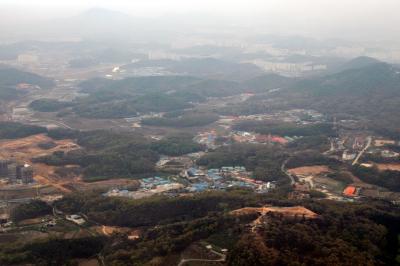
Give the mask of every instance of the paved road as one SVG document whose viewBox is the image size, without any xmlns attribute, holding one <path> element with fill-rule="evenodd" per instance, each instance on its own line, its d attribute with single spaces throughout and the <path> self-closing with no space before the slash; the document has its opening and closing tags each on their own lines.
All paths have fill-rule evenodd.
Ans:
<svg viewBox="0 0 400 266">
<path fill-rule="evenodd" d="M 286 177 L 287 175 L 290 180 L 292 186 L 293 185 L 295 184 L 295 180 L 293 176 L 286 170 L 286 165 L 290 158 L 287 159 L 282 163 L 281 168 L 281 170 L 284 174 L 285 172 Z"/>
<path fill-rule="evenodd" d="M 372 137 L 370 136 L 368 136 L 367 139 L 367 143 L 365 147 L 361 150 L 353 162 L 352 165 L 356 165 L 357 164 L 359 160 L 365 152 L 371 145 L 372 141 Z"/>
<path fill-rule="evenodd" d="M 335 150 L 334 143 L 334 141 L 331 137 L 330 142 L 330 149 L 324 152 L 323 154 L 326 155 L 330 153 L 331 153 L 335 152 L 336 148 Z"/>
</svg>

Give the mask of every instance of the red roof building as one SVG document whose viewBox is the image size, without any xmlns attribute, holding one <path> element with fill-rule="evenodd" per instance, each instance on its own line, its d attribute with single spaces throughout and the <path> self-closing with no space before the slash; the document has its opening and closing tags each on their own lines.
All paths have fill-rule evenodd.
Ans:
<svg viewBox="0 0 400 266">
<path fill-rule="evenodd" d="M 287 144 L 288 140 L 287 140 L 284 138 L 277 136 L 272 136 L 271 139 L 272 142 L 276 142 L 282 144 Z"/>
<path fill-rule="evenodd" d="M 343 192 L 343 195 L 350 197 L 358 196 L 357 195 L 357 188 L 353 186 L 349 186 L 345 188 Z"/>
</svg>

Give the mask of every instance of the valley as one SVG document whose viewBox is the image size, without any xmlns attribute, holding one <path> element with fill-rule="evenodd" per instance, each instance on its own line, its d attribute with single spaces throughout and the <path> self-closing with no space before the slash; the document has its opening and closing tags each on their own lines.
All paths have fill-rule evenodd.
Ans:
<svg viewBox="0 0 400 266">
<path fill-rule="evenodd" d="M 221 34 L 216 34 L 219 28 L 193 26 L 176 35 L 168 30 L 151 28 L 141 35 L 131 17 L 123 13 L 95 9 L 42 27 L 49 31 L 60 22 L 63 27 L 51 37 L 71 34 L 77 38 L 0 43 L 0 265 L 156 266 L 213 265 L 393 265 L 399 264 L 400 179 L 400 73 L 396 46 L 381 48 L 374 44 L 259 34 L 231 25 Z M 166 28 L 177 29 L 176 24 L 165 24 Z"/>
</svg>

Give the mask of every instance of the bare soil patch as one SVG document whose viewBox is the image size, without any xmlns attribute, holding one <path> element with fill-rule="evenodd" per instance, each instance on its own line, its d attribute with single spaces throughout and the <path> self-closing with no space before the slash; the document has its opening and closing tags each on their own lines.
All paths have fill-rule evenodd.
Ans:
<svg viewBox="0 0 400 266">
<path fill-rule="evenodd" d="M 381 171 L 389 170 L 394 171 L 400 171 L 400 163 L 389 163 L 385 164 L 384 163 L 380 164 L 377 164 L 377 168 Z"/>
<path fill-rule="evenodd" d="M 100 265 L 97 259 L 83 259 L 76 261 L 78 262 L 78 266 L 98 266 Z"/>
<path fill-rule="evenodd" d="M 140 182 L 136 180 L 132 179 L 126 179 L 121 178 L 117 179 L 113 179 L 101 181 L 93 182 L 77 182 L 70 184 L 74 189 L 79 190 L 107 190 L 113 188 L 128 188 L 132 190 L 139 188 L 140 184 Z"/>
<path fill-rule="evenodd" d="M 73 150 L 79 149 L 80 147 L 70 139 L 58 140 L 54 140 L 46 135 L 44 134 L 37 134 L 29 137 L 13 140 L 6 140 L 0 141 L 0 159 L 10 159 L 15 160 L 21 163 L 27 163 L 32 165 L 34 170 L 34 180 L 43 185 L 50 185 L 59 190 L 67 193 L 72 191 L 63 186 L 65 182 L 59 181 L 57 175 L 55 175 L 55 167 L 39 163 L 32 163 L 32 158 L 49 155 L 56 151 L 62 151 L 67 152 Z M 39 143 L 52 142 L 56 145 L 49 149 L 43 149 L 39 147 Z"/>
<path fill-rule="evenodd" d="M 316 166 L 306 166 L 294 168 L 288 170 L 291 174 L 298 175 L 318 175 L 323 173 L 327 173 L 331 172 L 331 171 L 328 166 L 322 165 L 318 165 Z"/>
<path fill-rule="evenodd" d="M 55 151 L 66 151 L 74 150 L 80 148 L 76 143 L 69 139 L 61 140 L 54 140 L 44 134 L 37 134 L 29 137 L 13 140 L 4 140 L 0 141 L 0 158 L 6 159 L 10 159 L 10 155 L 14 159 L 23 161 L 30 162 L 31 158 L 36 157 L 52 154 Z M 53 142 L 57 145 L 50 149 L 41 149 L 38 145 L 44 142 Z"/>
<path fill-rule="evenodd" d="M 232 211 L 231 214 L 234 215 L 239 215 L 260 214 L 264 215 L 270 213 L 276 213 L 281 214 L 286 217 L 304 216 L 306 218 L 313 219 L 318 218 L 318 214 L 317 214 L 306 208 L 302 206 L 284 207 L 265 206 L 260 208 L 254 207 L 247 207 Z"/>
</svg>

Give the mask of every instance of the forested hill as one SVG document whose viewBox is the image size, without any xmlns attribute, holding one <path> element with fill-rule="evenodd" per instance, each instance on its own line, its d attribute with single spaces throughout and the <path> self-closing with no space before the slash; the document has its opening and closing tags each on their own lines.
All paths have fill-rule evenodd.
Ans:
<svg viewBox="0 0 400 266">
<path fill-rule="evenodd" d="M 264 92 L 268 90 L 282 88 L 288 88 L 294 85 L 296 80 L 297 79 L 282 76 L 277 74 L 264 74 L 266 75 L 259 76 L 252 79 L 247 80 L 243 82 L 244 87 L 250 91 L 250 92 L 254 92 L 256 93 L 260 92 Z"/>
<path fill-rule="evenodd" d="M 395 137 L 400 135 L 400 130 L 397 125 L 400 124 L 400 119 L 398 115 L 400 111 L 400 106 L 398 103 L 400 100 L 400 70 L 393 66 L 385 63 L 378 63 L 361 68 L 342 71 L 342 72 L 321 77 L 300 81 L 284 92 L 284 96 L 289 99 L 290 105 L 298 107 L 313 109 L 332 115 L 346 115 L 362 117 L 369 121 L 368 127 L 385 135 Z"/>
<path fill-rule="evenodd" d="M 79 115 L 94 118 L 116 118 L 133 116 L 139 113 L 154 112 L 164 112 L 181 110 L 192 107 L 192 103 L 196 103 L 205 101 L 207 97 L 221 97 L 234 95 L 243 92 L 240 83 L 231 81 L 207 79 L 185 76 L 153 76 L 151 77 L 131 77 L 120 80 L 94 79 L 83 82 L 80 85 L 82 91 L 90 95 L 86 98 L 76 102 L 75 110 Z"/>
<path fill-rule="evenodd" d="M 97 78 L 85 81 L 80 84 L 80 86 L 84 92 L 91 94 L 107 93 L 112 92 L 115 94 L 133 94 L 164 93 L 173 93 L 177 92 L 184 93 L 194 93 L 201 97 L 228 96 L 239 93 L 242 87 L 239 83 L 231 81 L 208 79 L 204 79 L 188 76 L 151 76 L 147 77 L 132 77 L 114 81 L 110 80 Z"/>
<path fill-rule="evenodd" d="M 49 88 L 55 85 L 53 81 L 49 79 L 36 74 L 19 70 L 12 68 L 0 68 L 0 85 L 1 87 L 6 86 L 14 86 L 20 83 L 27 83 L 40 86 L 40 87 L 45 88 Z"/>
<path fill-rule="evenodd" d="M 109 90 L 121 92 L 132 92 L 136 93 L 153 92 L 163 92 L 184 87 L 194 83 L 200 79 L 184 76 L 151 76 L 149 77 L 132 77 L 114 81 L 106 79 L 96 78 L 85 81 L 80 84 L 80 86 L 85 92 L 92 93 L 100 91 L 105 91 Z"/>
<path fill-rule="evenodd" d="M 335 69 L 335 72 L 339 72 L 352 69 L 358 69 L 370 66 L 375 64 L 382 63 L 382 61 L 380 61 L 374 58 L 366 56 L 361 56 L 353 59 L 339 66 Z"/>
<path fill-rule="evenodd" d="M 367 94 L 373 96 L 383 96 L 383 97 L 396 95 L 400 95 L 400 70 L 386 63 L 378 63 L 361 68 L 351 69 L 334 74 L 315 79 L 304 80 L 297 83 L 293 89 L 302 90 L 315 96 L 346 96 L 364 96 Z"/>
<path fill-rule="evenodd" d="M 22 83 L 26 83 L 38 86 L 45 89 L 54 86 L 54 82 L 51 80 L 33 73 L 21 71 L 16 69 L 5 67 L 0 67 L 0 100 L 7 100 L 12 99 L 18 96 L 22 92 L 15 89 L 17 84 Z"/>
</svg>

